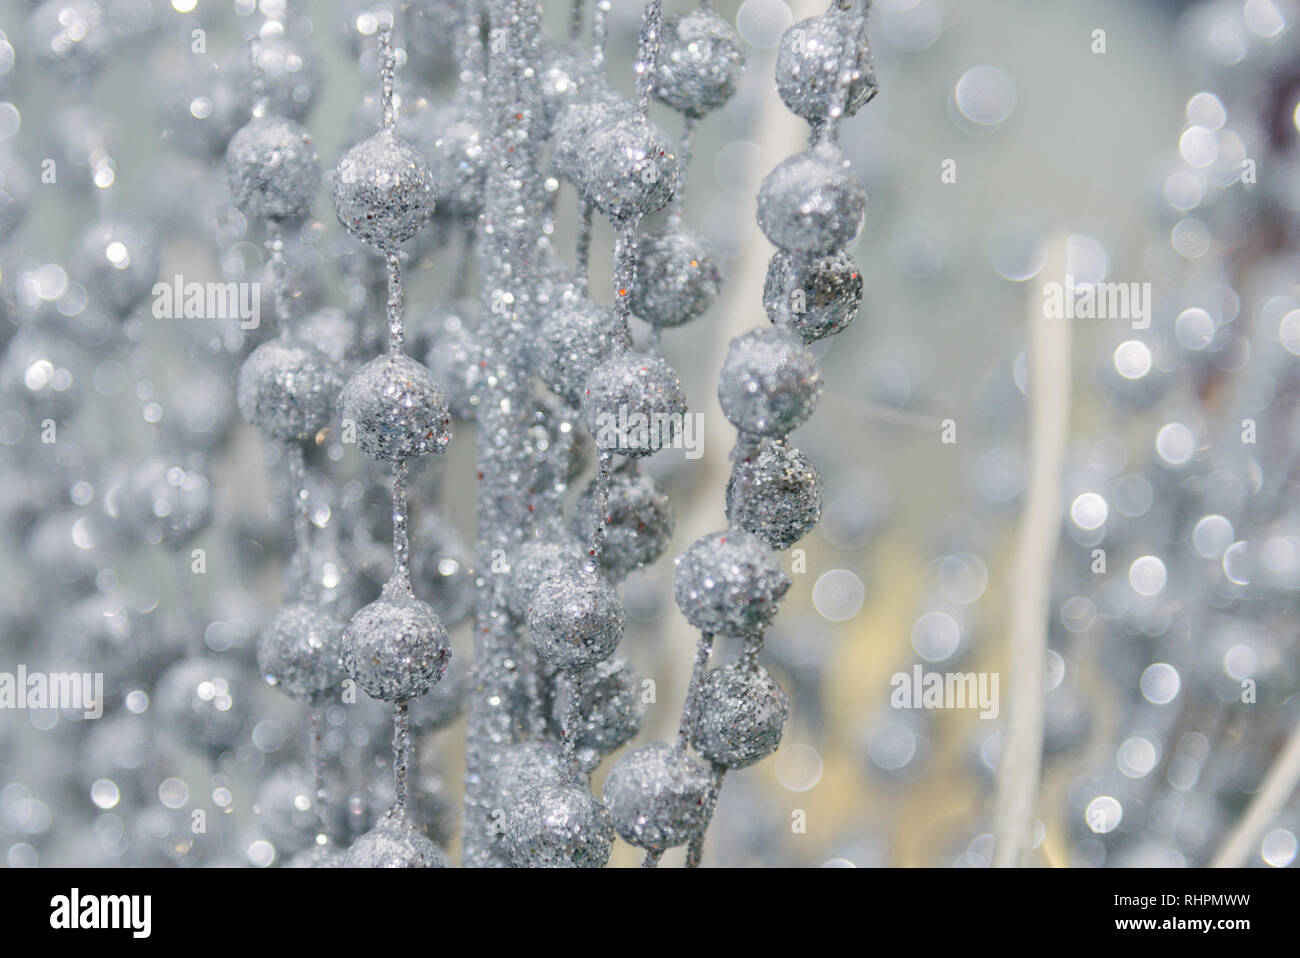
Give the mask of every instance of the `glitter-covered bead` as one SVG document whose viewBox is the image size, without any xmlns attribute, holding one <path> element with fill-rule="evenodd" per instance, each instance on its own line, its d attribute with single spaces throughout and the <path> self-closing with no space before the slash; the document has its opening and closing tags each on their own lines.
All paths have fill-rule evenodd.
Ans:
<svg viewBox="0 0 1300 958">
<path fill-rule="evenodd" d="M 700 754 L 712 762 L 730 769 L 744 768 L 770 755 L 778 748 L 789 713 L 789 701 L 779 685 L 761 666 L 750 667 L 743 662 L 707 672 L 699 690 L 699 719 L 691 735 L 691 742 Z"/>
<path fill-rule="evenodd" d="M 588 667 L 612 655 L 623 635 L 625 619 L 622 603 L 615 588 L 601 576 L 583 571 L 559 573 L 541 582 L 533 594 L 527 617 L 527 624 L 540 658 L 558 668 L 569 669 Z"/>
<path fill-rule="evenodd" d="M 848 245 L 855 239 L 862 224 L 867 200 L 865 192 L 850 170 L 848 161 L 834 144 L 823 143 L 807 151 L 788 158 L 771 171 L 764 180 L 758 195 L 758 224 L 769 240 L 782 249 L 806 255 L 825 255 Z"/>
<path fill-rule="evenodd" d="M 744 51 L 739 38 L 730 24 L 712 11 L 701 9 L 663 21 L 654 78 L 654 96 L 686 116 L 699 117 L 726 103 L 735 94 L 745 63 Z"/>
<path fill-rule="evenodd" d="M 294 439 L 314 433 L 329 422 L 341 384 L 333 363 L 313 346 L 293 340 L 275 339 L 263 343 L 246 358 L 239 372 L 236 391 L 237 404 L 243 418 L 269 438 Z"/>
<path fill-rule="evenodd" d="M 857 266 L 846 252 L 840 251 L 821 257 L 807 258 L 778 249 L 769 262 L 763 292 L 763 304 L 769 318 L 774 324 L 789 326 L 807 343 L 841 332 L 855 320 L 862 300 L 863 280 Z"/>
<path fill-rule="evenodd" d="M 740 432 L 771 436 L 782 436 L 801 425 L 816 409 L 822 390 L 822 383 L 815 358 L 797 337 L 785 330 L 769 328 L 749 331 L 731 342 L 719 376 L 718 397 L 725 416 Z"/>
<path fill-rule="evenodd" d="M 820 519 L 823 506 L 823 496 L 820 476 L 805 454 L 782 440 L 765 440 L 734 462 L 726 493 L 726 515 L 731 524 L 761 537 L 774 549 L 786 549 L 810 531 Z"/>
<path fill-rule="evenodd" d="M 390 250 L 412 237 L 430 221 L 433 215 L 435 198 L 435 181 L 429 163 L 421 153 L 389 129 L 384 129 L 353 147 L 344 154 L 334 172 L 333 191 L 339 221 L 354 236 L 381 249 Z"/>
<path fill-rule="evenodd" d="M 583 672 L 578 707 L 578 725 L 569 731 L 579 754 L 590 752 L 596 757 L 612 752 L 633 738 L 640 729 L 644 718 L 641 681 L 626 659 L 616 655 L 599 663 Z M 552 701 L 551 721 L 554 728 L 561 729 L 568 717 L 568 704 L 564 696 L 557 696 Z"/>
<path fill-rule="evenodd" d="M 449 409 L 455 417 L 465 420 L 473 420 L 488 377 L 484 368 L 483 349 L 474 329 L 479 309 L 473 302 L 459 301 L 452 308 L 436 307 L 438 314 L 425 328 L 429 330 L 428 341 L 430 345 L 425 356 L 425 363 L 445 394 Z"/>
<path fill-rule="evenodd" d="M 721 268 L 704 239 L 694 232 L 677 224 L 665 231 L 643 235 L 638 238 L 636 256 L 636 282 L 631 291 L 630 305 L 633 313 L 646 322 L 659 327 L 673 327 L 686 323 L 704 313 L 716 301 L 723 279 Z"/>
<path fill-rule="evenodd" d="M 685 394 L 676 373 L 661 357 L 626 351 L 603 362 L 588 375 L 581 406 L 584 423 L 595 438 L 598 448 L 633 457 L 651 455 L 675 439 L 671 431 L 681 427 L 686 411 Z"/>
<path fill-rule="evenodd" d="M 570 867 L 599 868 L 605 866 L 612 850 L 614 831 L 610 816 L 603 803 L 594 797 L 586 786 L 577 784 L 549 784 L 539 786 L 520 795 L 515 802 L 506 827 L 506 841 L 512 861 L 517 867 Z"/>
<path fill-rule="evenodd" d="M 576 408 L 581 404 L 587 378 L 591 371 L 614 351 L 623 334 L 618 316 L 612 308 L 597 304 L 585 297 L 579 297 L 546 314 L 534 336 L 535 368 L 539 376 L 554 393 Z"/>
<path fill-rule="evenodd" d="M 185 659 L 172 665 L 157 679 L 151 699 L 160 724 L 190 744 L 207 747 L 217 754 L 234 748 L 243 736 L 250 711 L 251 695 L 238 664 L 230 659 L 205 656 Z"/>
<path fill-rule="evenodd" d="M 539 73 L 539 85 L 543 108 L 541 135 L 548 135 L 560 113 L 568 106 L 578 101 L 579 95 L 591 80 L 590 56 L 571 47 L 549 45 L 544 49 L 541 57 L 542 67 Z"/>
<path fill-rule="evenodd" d="M 301 119 L 315 102 L 320 86 L 320 72 L 314 55 L 309 47 L 288 36 L 270 36 L 260 38 L 254 50 L 254 55 L 269 113 L 297 120 Z"/>
<path fill-rule="evenodd" d="M 28 325 L 17 332 L 0 359 L 0 396 L 10 408 L 26 412 L 32 419 L 33 427 L 46 418 L 61 420 L 68 418 L 77 410 L 81 400 L 80 363 L 78 353 L 66 340 L 35 325 Z"/>
<path fill-rule="evenodd" d="M 439 130 L 428 152 L 428 157 L 436 187 L 439 213 L 455 216 L 476 216 L 482 206 L 486 173 L 487 147 L 482 131 L 480 114 L 462 105 Z"/>
<path fill-rule="evenodd" d="M 151 295 L 162 264 L 157 235 L 146 225 L 130 218 L 114 217 L 91 225 L 75 240 L 69 263 L 71 276 L 83 284 L 103 305 L 121 315 L 126 315 Z"/>
<path fill-rule="evenodd" d="M 392 702 L 407 700 L 424 695 L 443 676 L 451 653 L 447 632 L 440 619 L 431 607 L 390 582 L 378 599 L 358 610 L 344 631 L 341 661 L 344 669 L 370 697 Z"/>
<path fill-rule="evenodd" d="M 518 798 L 544 785 L 557 785 L 563 781 L 559 744 L 548 740 L 533 740 L 510 744 L 500 749 L 495 762 L 485 773 L 485 801 L 490 809 L 509 814 Z"/>
<path fill-rule="evenodd" d="M 116 40 L 115 31 L 103 4 L 89 0 L 45 0 L 31 14 L 28 23 L 30 50 L 44 64 L 54 69 L 58 76 L 68 80 L 80 80 L 92 76 L 107 62 Z"/>
<path fill-rule="evenodd" d="M 753 533 L 732 529 L 701 537 L 676 559 L 674 574 L 674 593 L 678 606 L 687 620 L 703 632 L 713 634 L 753 634 L 761 632 L 776 615 L 781 600 L 792 583 L 768 544 Z"/>
<path fill-rule="evenodd" d="M 257 644 L 257 659 L 259 672 L 267 683 L 296 699 L 313 704 L 321 704 L 340 691 L 343 679 L 340 657 L 343 626 L 331 615 L 316 605 L 304 602 L 294 602 L 281 607 L 264 626 Z"/>
<path fill-rule="evenodd" d="M 597 130 L 614 123 L 634 108 L 602 84 L 591 87 L 589 99 L 573 100 L 559 107 L 551 128 L 551 155 L 557 170 L 572 182 L 579 184 L 587 140 Z"/>
<path fill-rule="evenodd" d="M 381 461 L 398 462 L 445 450 L 451 438 L 451 418 L 444 398 L 428 368 L 403 353 L 388 352 L 367 363 L 350 378 L 339 394 L 339 407 L 343 430 L 354 429 L 357 444 L 367 456 Z"/>
<path fill-rule="evenodd" d="M 860 31 L 855 17 L 839 9 L 800 21 L 788 27 L 781 39 L 775 71 L 778 91 L 787 109 L 812 123 L 830 119 L 833 110 L 843 106 L 843 116 L 852 116 L 877 94 L 876 74 L 864 32 Z M 845 59 L 852 70 L 845 103 L 840 78 L 846 68 Z"/>
<path fill-rule="evenodd" d="M 155 455 L 133 464 L 104 490 L 103 501 L 106 512 L 114 518 L 131 539 L 152 545 L 163 544 L 176 548 L 203 531 L 213 521 L 214 495 L 209 479 L 196 464 L 182 462 L 177 457 Z"/>
<path fill-rule="evenodd" d="M 585 559 L 583 548 L 578 539 L 566 539 L 558 541 L 550 539 L 533 539 L 523 544 L 516 555 L 512 558 L 505 592 L 507 608 L 516 619 L 525 620 L 534 594 L 541 582 L 553 576 L 567 572 L 577 572 Z"/>
<path fill-rule="evenodd" d="M 608 487 L 607 520 L 604 527 L 604 544 L 601 554 L 601 567 L 613 580 L 621 580 L 636 568 L 655 562 L 665 552 L 675 527 L 673 511 L 668 496 L 658 489 L 650 477 L 626 468 L 620 468 L 611 474 Z M 596 524 L 595 505 L 598 483 L 594 478 L 577 500 L 571 527 L 577 535 L 588 536 Z"/>
<path fill-rule="evenodd" d="M 274 116 L 253 119 L 232 137 L 226 152 L 226 166 L 232 197 L 236 206 L 249 218 L 298 219 L 309 215 L 312 203 L 319 188 L 321 175 L 318 155 L 309 132 L 297 122 Z"/>
<path fill-rule="evenodd" d="M 670 139 L 654 124 L 637 114 L 619 119 L 595 129 L 587 138 L 578 157 L 577 183 L 584 197 L 593 203 L 605 216 L 619 223 L 662 209 L 672 199 L 680 173 L 680 166 Z"/>
<path fill-rule="evenodd" d="M 356 839 L 345 855 L 343 865 L 349 868 L 445 868 L 447 863 L 443 852 L 406 816 L 390 811 L 376 826 Z"/>
<path fill-rule="evenodd" d="M 613 766 L 604 785 L 603 796 L 618 834 L 627 842 L 646 849 L 657 851 L 687 843 L 702 823 L 710 781 L 707 771 L 683 751 L 666 742 L 655 742 L 625 753 Z"/>
</svg>

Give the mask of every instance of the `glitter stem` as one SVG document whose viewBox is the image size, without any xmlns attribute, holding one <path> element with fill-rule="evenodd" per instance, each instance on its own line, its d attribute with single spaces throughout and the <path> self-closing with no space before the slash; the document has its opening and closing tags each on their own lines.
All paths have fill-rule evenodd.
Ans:
<svg viewBox="0 0 1300 958">
<path fill-rule="evenodd" d="M 407 493 L 408 468 L 405 460 L 393 463 L 392 521 L 393 525 L 393 563 L 392 580 L 400 589 L 410 593 Z"/>
<path fill-rule="evenodd" d="M 588 547 L 588 566 L 594 571 L 600 565 L 607 525 L 609 520 L 608 511 L 612 469 L 613 453 L 606 449 L 599 449 L 598 454 L 597 470 L 592 509 L 593 524 Z"/>
<path fill-rule="evenodd" d="M 711 770 L 709 787 L 705 800 L 704 810 L 699 828 L 689 842 L 686 860 L 686 868 L 698 868 L 701 863 L 706 833 L 716 809 L 718 797 L 726 772 L 725 766 L 714 763 Z"/>
<path fill-rule="evenodd" d="M 632 217 L 619 224 L 615 245 L 613 274 L 615 308 L 619 321 L 620 338 L 615 344 L 615 354 L 623 352 L 630 341 L 629 323 L 631 294 L 636 278 L 636 261 L 638 217 Z"/>
<path fill-rule="evenodd" d="M 648 115 L 650 98 L 653 88 L 656 65 L 660 44 L 660 37 L 662 21 L 662 0 L 648 0 L 644 8 L 642 25 L 638 41 L 638 51 L 634 69 L 637 74 L 638 107 L 640 116 L 645 119 Z"/>
<path fill-rule="evenodd" d="M 647 851 L 642 863 L 642 868 L 656 868 L 664 852 L 664 849 L 652 849 Z"/>
<path fill-rule="evenodd" d="M 587 292 L 589 281 L 590 254 L 593 226 L 594 212 L 595 208 L 592 202 L 584 199 L 580 201 L 580 217 L 577 231 L 576 250 L 576 286 L 583 295 Z"/>
<path fill-rule="evenodd" d="M 605 57 L 605 49 L 607 38 L 607 17 L 612 5 L 610 0 L 597 0 L 593 13 L 592 24 L 592 66 L 598 71 L 603 69 Z"/>
<path fill-rule="evenodd" d="M 309 715 L 308 754 L 309 774 L 313 783 L 313 808 L 316 832 L 315 843 L 320 847 L 328 842 L 326 819 L 327 793 L 323 769 L 323 735 L 324 717 L 323 710 L 319 708 L 312 708 Z"/>
<path fill-rule="evenodd" d="M 299 440 L 290 439 L 284 442 L 284 450 L 288 465 L 289 489 L 292 501 L 295 548 L 295 559 L 302 577 L 299 586 L 299 598 L 304 601 L 312 598 L 310 583 L 311 578 L 307 571 L 310 554 L 308 491 L 305 484 L 305 466 L 303 445 Z"/>
<path fill-rule="evenodd" d="M 581 668 L 562 672 L 565 687 L 566 705 L 561 733 L 562 755 L 562 765 L 566 782 L 571 783 L 578 781 L 580 771 L 575 740 L 577 727 L 581 719 L 581 700 L 583 684 L 583 674 Z"/>
<path fill-rule="evenodd" d="M 713 648 L 714 636 L 709 633 L 703 633 L 698 642 L 692 672 L 682 710 L 677 737 L 677 747 L 683 751 L 687 748 L 690 736 L 698 720 L 699 704 L 699 692 Z"/>
<path fill-rule="evenodd" d="M 403 296 L 399 253 L 395 250 L 386 251 L 387 280 L 387 296 L 386 309 L 389 337 L 389 352 L 400 353 L 404 351 Z"/>
<path fill-rule="evenodd" d="M 393 766 L 394 776 L 394 811 L 398 817 L 404 817 L 406 813 L 407 793 L 407 784 L 411 747 L 408 720 L 408 701 L 402 700 L 394 704 Z"/>
<path fill-rule="evenodd" d="M 390 130 L 396 126 L 397 112 L 394 94 L 396 59 L 392 41 L 392 23 L 383 20 L 378 27 L 378 49 L 379 75 L 381 86 L 382 128 Z"/>
<path fill-rule="evenodd" d="M 289 331 L 288 286 L 283 250 L 284 246 L 281 226 L 278 220 L 268 219 L 265 223 L 265 245 L 268 252 L 268 265 L 271 276 L 275 316 L 281 338 L 287 338 Z"/>
</svg>

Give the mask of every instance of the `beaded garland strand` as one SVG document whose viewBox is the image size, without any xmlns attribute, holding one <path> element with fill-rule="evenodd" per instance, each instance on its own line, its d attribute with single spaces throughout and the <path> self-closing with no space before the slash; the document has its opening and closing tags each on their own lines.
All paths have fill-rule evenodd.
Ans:
<svg viewBox="0 0 1300 958">
<path fill-rule="evenodd" d="M 864 37 L 869 5 L 865 0 L 846 10 L 836 2 L 827 13 L 791 26 L 782 39 L 776 81 L 784 102 L 813 127 L 809 151 L 783 162 L 765 178 L 758 199 L 758 221 L 788 273 L 783 295 L 769 307 L 774 329 L 749 331 L 731 342 L 719 378 L 718 395 L 725 417 L 739 430 L 725 502 L 730 529 L 698 539 L 676 562 L 673 591 L 682 614 L 702 632 L 670 765 L 666 746 L 652 754 L 665 761 L 663 803 L 640 811 L 676 810 L 678 817 L 666 840 L 648 847 L 646 865 L 653 866 L 667 845 L 688 842 L 687 867 L 700 865 L 705 836 L 726 771 L 752 765 L 778 748 L 790 709 L 784 690 L 757 662 L 764 634 L 791 582 L 772 554 L 800 540 L 820 520 L 823 500 L 820 477 L 805 455 L 790 445 L 785 436 L 813 415 L 823 388 L 816 362 L 804 344 L 844 329 L 856 313 L 856 302 L 833 323 L 809 319 L 809 286 L 818 305 L 834 287 L 809 275 L 807 255 L 847 258 L 842 249 L 857 239 L 866 198 L 834 144 L 841 118 L 852 115 L 875 95 L 874 73 Z M 718 635 L 741 641 L 744 649 L 737 663 L 713 670 L 706 668 Z M 708 774 L 685 754 L 688 743 L 711 764 Z M 700 807 L 693 820 L 688 814 L 695 799 Z"/>
</svg>

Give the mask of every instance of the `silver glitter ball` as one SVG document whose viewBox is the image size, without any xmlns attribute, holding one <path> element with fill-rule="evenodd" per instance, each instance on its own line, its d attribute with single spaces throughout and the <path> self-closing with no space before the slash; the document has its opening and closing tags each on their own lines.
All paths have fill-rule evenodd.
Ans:
<svg viewBox="0 0 1300 958">
<path fill-rule="evenodd" d="M 473 420 L 487 380 L 482 347 L 474 331 L 478 315 L 477 304 L 463 300 L 450 307 L 434 307 L 435 315 L 425 328 L 429 330 L 429 347 L 425 357 L 425 363 L 444 392 L 450 410 L 454 416 L 463 420 Z"/>
<path fill-rule="evenodd" d="M 686 413 L 685 393 L 675 371 L 660 357 L 634 352 L 624 352 L 600 364 L 588 376 L 581 406 L 583 420 L 599 448 L 635 458 L 650 455 L 674 441 L 673 430 L 681 427 Z"/>
<path fill-rule="evenodd" d="M 825 255 L 850 244 L 856 238 L 864 217 L 867 199 L 862 187 L 850 171 L 848 162 L 837 147 L 825 143 L 787 159 L 770 172 L 764 180 L 758 195 L 758 224 L 769 240 L 782 249 L 807 255 Z"/>
<path fill-rule="evenodd" d="M 525 620 L 535 592 L 542 581 L 564 572 L 577 572 L 586 558 L 582 544 L 576 538 L 557 541 L 549 539 L 534 539 L 522 544 L 517 555 L 512 558 L 505 592 L 507 607 L 512 615 L 519 620 Z"/>
<path fill-rule="evenodd" d="M 637 114 L 595 128 L 587 138 L 578 157 L 577 182 L 583 196 L 611 220 L 622 222 L 662 209 L 672 199 L 680 173 L 680 166 L 671 141 L 662 130 Z"/>
<path fill-rule="evenodd" d="M 612 752 L 635 737 L 644 719 L 641 680 L 626 659 L 616 655 L 583 671 L 578 708 L 579 722 L 571 732 L 578 753 L 589 751 L 597 757 Z M 556 729 L 562 728 L 567 718 L 568 706 L 564 696 L 556 695 L 552 701 L 551 722 Z"/>
<path fill-rule="evenodd" d="M 76 412 L 82 395 L 79 372 L 81 364 L 79 355 L 63 338 L 48 334 L 34 326 L 27 326 L 16 334 L 0 360 L 0 392 L 9 408 L 24 411 L 30 418 L 29 426 L 40 430 L 43 419 L 65 420 Z"/>
<path fill-rule="evenodd" d="M 700 754 L 712 762 L 730 769 L 744 768 L 770 755 L 778 748 L 790 710 L 787 697 L 775 680 L 760 666 L 750 667 L 742 662 L 708 672 L 699 690 L 699 719 L 691 735 L 691 743 Z"/>
<path fill-rule="evenodd" d="M 317 705 L 322 704 L 340 691 L 343 679 L 340 657 L 343 627 L 334 617 L 314 604 L 294 602 L 281 607 L 264 626 L 257 644 L 257 660 L 259 672 L 267 683 L 295 699 Z"/>
<path fill-rule="evenodd" d="M 247 55 L 242 51 L 223 61 L 210 57 L 194 57 L 186 51 L 172 51 L 160 61 L 154 73 L 154 82 L 159 92 L 159 118 L 168 142 L 188 154 L 206 160 L 223 155 L 235 131 L 248 120 L 251 104 L 251 86 L 249 82 Z"/>
<path fill-rule="evenodd" d="M 506 843 L 513 863 L 518 867 L 539 868 L 571 867 L 600 868 L 606 864 L 612 850 L 614 830 L 609 814 L 602 802 L 595 798 L 586 786 L 577 784 L 552 784 L 537 787 L 521 794 L 515 802 L 506 827 Z"/>
<path fill-rule="evenodd" d="M 674 223 L 666 231 L 643 235 L 638 239 L 636 255 L 636 282 L 631 291 L 630 303 L 632 312 L 646 322 L 659 327 L 674 327 L 690 321 L 706 312 L 717 299 L 723 279 L 722 271 L 703 237 Z"/>
<path fill-rule="evenodd" d="M 604 543 L 601 556 L 601 567 L 613 580 L 620 581 L 636 568 L 653 563 L 665 553 L 675 527 L 674 515 L 667 495 L 658 489 L 650 477 L 623 466 L 610 475 L 606 523 L 604 527 Z M 597 484 L 594 478 L 577 500 L 572 523 L 573 532 L 582 537 L 590 536 L 597 520 L 594 510 Z"/>
<path fill-rule="evenodd" d="M 674 592 L 679 609 L 692 625 L 708 634 L 749 635 L 760 633 L 776 615 L 780 601 L 792 583 L 769 545 L 757 536 L 740 529 L 701 536 L 675 561 Z"/>
<path fill-rule="evenodd" d="M 227 148 L 226 165 L 231 194 L 235 205 L 250 219 L 299 219 L 308 216 L 321 180 L 319 160 L 310 132 L 295 122 L 274 115 L 253 119 L 233 136 Z"/>
<path fill-rule="evenodd" d="M 482 115 L 462 104 L 446 124 L 441 126 L 427 154 L 436 187 L 439 213 L 463 217 L 476 215 L 482 207 L 486 175 L 487 145 L 482 130 Z"/>
<path fill-rule="evenodd" d="M 549 45 L 543 49 L 539 82 L 543 111 L 541 135 L 548 136 L 559 114 L 569 105 L 578 102 L 587 84 L 591 82 L 590 54 L 571 47 Z"/>
<path fill-rule="evenodd" d="M 605 127 L 628 115 L 632 108 L 628 102 L 615 94 L 602 84 L 591 88 L 588 99 L 573 100 L 560 107 L 551 127 L 551 147 L 552 159 L 558 171 L 572 182 L 579 184 L 587 140 L 597 130 Z"/>
<path fill-rule="evenodd" d="M 397 588 L 390 582 L 379 599 L 365 606 L 354 615 L 344 631 L 341 661 L 344 669 L 369 696 L 389 702 L 404 701 L 422 696 L 443 676 L 451 653 L 447 632 L 440 619 L 430 606 Z"/>
<path fill-rule="evenodd" d="M 339 395 L 340 418 L 346 435 L 350 425 L 354 429 L 356 442 L 367 456 L 381 461 L 400 462 L 445 450 L 451 438 L 451 418 L 446 402 L 428 368 L 403 353 L 388 352 L 367 363 L 350 378 Z"/>
<path fill-rule="evenodd" d="M 243 418 L 269 438 L 288 439 L 300 438 L 316 432 L 330 421 L 336 399 L 342 384 L 333 364 L 326 355 L 310 345 L 293 340 L 275 339 L 263 343 L 246 358 L 239 371 L 236 390 L 236 402 Z"/>
<path fill-rule="evenodd" d="M 541 582 L 534 593 L 527 617 L 527 623 L 540 658 L 558 668 L 569 669 L 588 667 L 612 655 L 623 635 L 625 620 L 623 606 L 616 590 L 601 576 L 583 571 L 559 573 Z"/>
<path fill-rule="evenodd" d="M 152 545 L 164 544 L 172 548 L 178 547 L 206 529 L 212 521 L 214 509 L 214 493 L 207 476 L 199 469 L 174 457 L 158 455 L 130 466 L 124 475 L 104 490 L 103 502 L 105 510 L 131 538 Z"/>
<path fill-rule="evenodd" d="M 301 120 L 315 103 L 320 87 L 320 71 L 315 57 L 310 47 L 288 36 L 269 36 L 260 39 L 256 49 L 256 61 L 260 74 L 263 92 L 267 99 L 268 112 L 295 120 Z"/>
<path fill-rule="evenodd" d="M 233 749 L 244 736 L 250 714 L 251 691 L 238 664 L 233 660 L 207 656 L 182 660 L 169 668 L 157 680 L 151 697 L 160 725 L 190 744 L 206 747 L 216 754 Z"/>
<path fill-rule="evenodd" d="M 116 40 L 113 27 L 103 6 L 91 0 L 47 0 L 33 11 L 28 22 L 28 30 L 32 52 L 47 66 L 52 67 L 60 79 L 79 80 L 92 76 L 107 62 Z"/>
<path fill-rule="evenodd" d="M 773 549 L 784 550 L 808 533 L 820 520 L 823 508 L 823 494 L 820 476 L 805 454 L 782 440 L 764 440 L 733 462 L 732 471 L 726 492 L 726 514 L 730 524 L 762 537 Z"/>
<path fill-rule="evenodd" d="M 587 377 L 595 367 L 611 355 L 622 335 L 622 329 L 616 312 L 611 308 L 596 303 L 584 296 L 564 303 L 544 317 L 534 336 L 534 367 L 540 377 L 554 393 L 576 408 L 581 404 Z"/>
<path fill-rule="evenodd" d="M 687 116 L 700 117 L 726 103 L 735 93 L 745 65 L 745 55 L 739 38 L 730 24 L 711 10 L 698 10 L 663 20 L 654 80 L 654 97 Z"/>
<path fill-rule="evenodd" d="M 390 130 L 383 130 L 353 147 L 344 154 L 334 172 L 333 191 L 339 221 L 354 236 L 381 249 L 390 250 L 412 237 L 430 221 L 433 215 L 435 198 L 435 182 L 429 163 L 421 153 Z"/>
<path fill-rule="evenodd" d="M 807 343 L 839 333 L 849 326 L 856 317 L 862 300 L 863 282 L 861 274 L 850 256 L 842 251 L 822 257 L 806 258 L 779 249 L 770 259 L 763 290 L 763 304 L 769 318 L 774 324 L 790 327 Z"/>
<path fill-rule="evenodd" d="M 161 259 L 157 236 L 151 228 L 130 218 L 114 217 L 91 225 L 76 238 L 70 258 L 70 274 L 81 283 L 106 307 L 121 315 L 126 315 L 151 295 L 159 273 Z"/>
<path fill-rule="evenodd" d="M 493 817 L 502 831 L 497 833 L 504 839 L 503 831 L 508 822 L 510 813 L 519 797 L 541 786 L 561 784 L 564 780 L 558 742 L 538 739 L 506 745 L 500 749 L 494 762 L 484 773 L 484 803 L 494 813 Z"/>
<path fill-rule="evenodd" d="M 834 109 L 843 108 L 842 116 L 852 116 L 878 93 L 875 70 L 864 32 L 860 36 L 855 18 L 841 11 L 833 11 L 800 21 L 788 27 L 781 39 L 776 66 L 777 89 L 786 107 L 795 114 L 813 123 L 827 120 Z M 838 85 L 847 63 L 852 69 L 846 102 L 840 104 L 844 94 Z"/>
<path fill-rule="evenodd" d="M 785 330 L 769 328 L 751 331 L 731 341 L 719 376 L 718 395 L 724 415 L 740 432 L 769 436 L 783 436 L 806 421 L 816 409 L 822 390 L 822 383 L 815 359 L 799 339 Z"/>
<path fill-rule="evenodd" d="M 682 750 L 666 742 L 655 742 L 625 753 L 613 766 L 604 785 L 603 796 L 618 834 L 627 842 L 646 849 L 658 851 L 686 843 L 698 831 L 703 819 L 706 798 L 710 788 L 710 779 L 705 769 Z"/>
<path fill-rule="evenodd" d="M 445 868 L 447 864 L 444 854 L 408 817 L 390 812 L 378 825 L 356 839 L 345 855 L 343 866 L 349 868 Z"/>
</svg>

